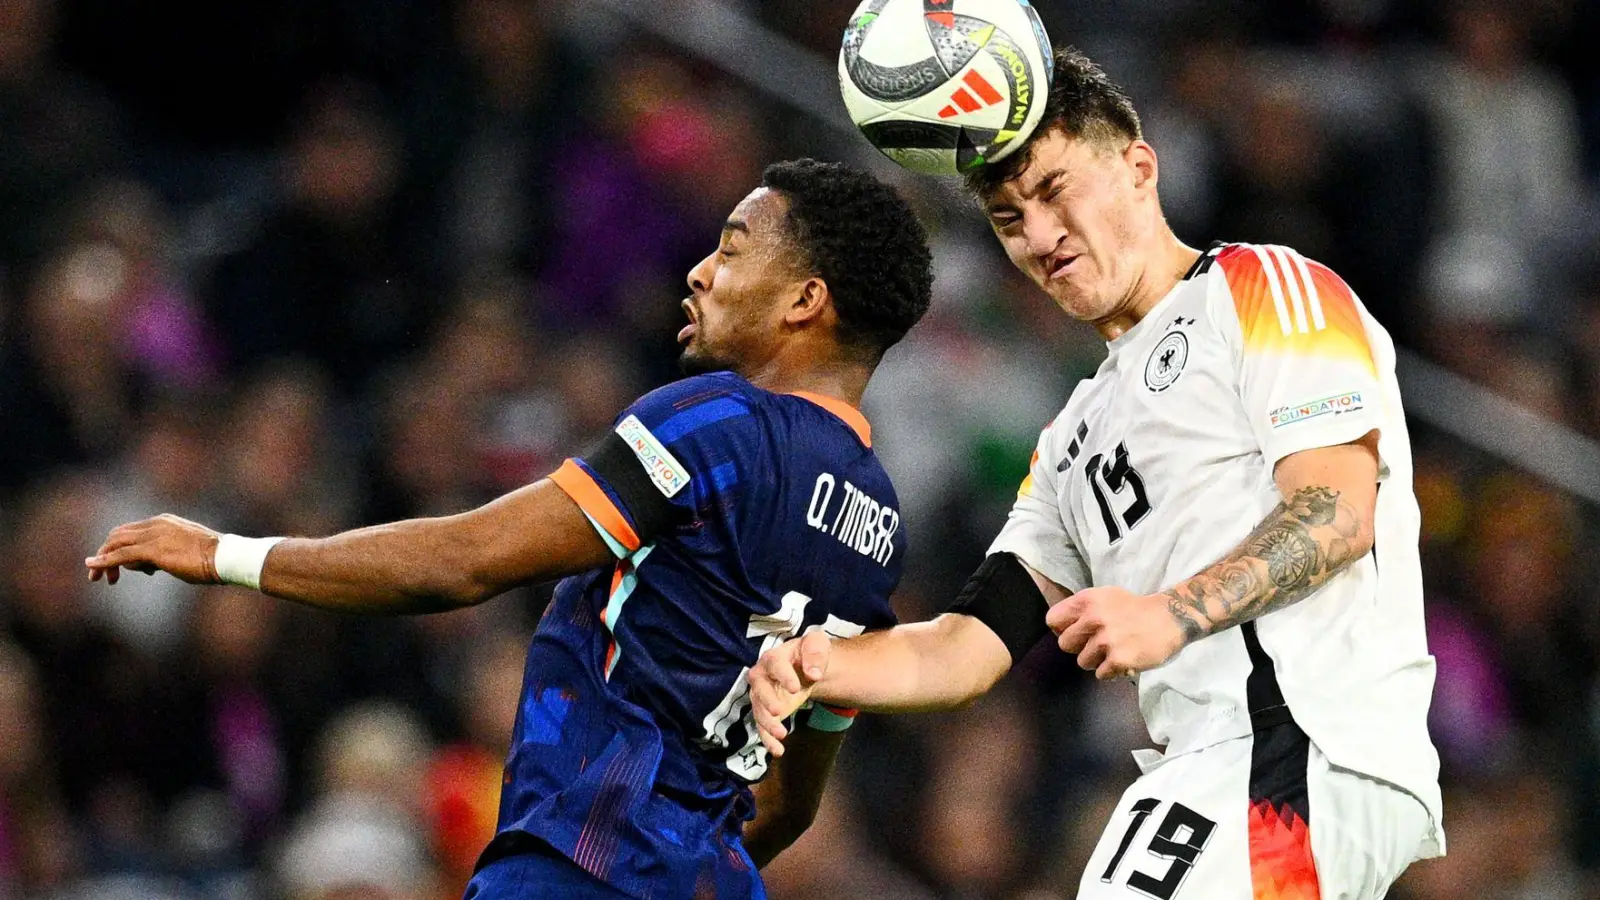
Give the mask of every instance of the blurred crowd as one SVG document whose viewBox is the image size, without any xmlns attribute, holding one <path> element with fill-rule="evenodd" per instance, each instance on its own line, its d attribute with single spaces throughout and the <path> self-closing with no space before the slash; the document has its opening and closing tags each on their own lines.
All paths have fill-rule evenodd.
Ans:
<svg viewBox="0 0 1600 900">
<path fill-rule="evenodd" d="M 634 396 L 673 377 L 684 276 L 768 161 L 804 155 L 865 161 L 864 146 L 607 13 L 643 0 L 167 0 L 0 0 L 0 539 L 9 562 L 0 573 L 0 900 L 438 900 L 457 896 L 492 826 L 525 645 L 548 594 L 529 588 L 468 612 L 395 621 L 321 615 L 232 588 L 190 588 L 164 576 L 90 585 L 81 562 L 113 524 L 166 510 L 242 534 L 307 534 L 462 509 L 544 475 L 598 436 Z M 1556 422 L 1600 437 L 1600 4 L 1589 0 L 1141 0 L 1115 3 L 1039 2 L 1055 39 L 1079 44 L 1130 89 L 1162 160 L 1164 205 L 1181 237 L 1286 243 L 1340 271 L 1401 343 Z M 1600 898 L 1600 634 L 1595 507 L 1416 423 L 1417 489 L 1424 508 L 1429 636 L 1440 666 L 1432 726 L 1444 760 L 1450 857 L 1417 867 L 1393 892 L 1399 900 Z M 860 720 L 813 831 L 769 870 L 774 898 L 1037 898 L 1070 896 L 1085 858 L 1146 742 L 1128 684 L 1098 685 L 1045 646 L 988 698 L 961 714 Z M 1104 349 L 1008 269 L 980 220 L 949 187 L 876 162 L 926 213 L 939 269 L 934 310 L 879 371 L 866 409 L 902 501 L 912 545 L 899 615 L 926 619 L 949 601 L 1000 525 L 1037 434 Z M 830 63 L 854 0 L 657 0 L 653 15 L 702 16 L 733 8 Z M 1451 399 L 1409 395 L 1412 409 Z"/>
</svg>

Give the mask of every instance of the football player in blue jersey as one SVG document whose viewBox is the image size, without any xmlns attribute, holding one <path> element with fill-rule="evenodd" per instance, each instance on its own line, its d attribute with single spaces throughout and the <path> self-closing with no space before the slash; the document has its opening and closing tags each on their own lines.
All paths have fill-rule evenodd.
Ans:
<svg viewBox="0 0 1600 900">
<path fill-rule="evenodd" d="M 888 600 L 899 578 L 906 543 L 893 488 L 871 448 L 870 428 L 856 407 L 879 360 L 923 315 L 930 301 L 931 271 L 925 233 L 900 195 L 868 175 L 843 166 L 806 160 L 773 165 L 726 221 L 717 249 L 690 272 L 682 360 L 689 377 L 644 396 L 619 416 L 612 434 L 544 479 L 463 514 L 374 526 L 323 538 L 245 538 L 167 515 L 117 527 L 87 563 L 90 578 L 117 582 L 120 570 L 165 571 L 189 582 L 235 584 L 327 610 L 386 615 L 442 612 L 478 604 L 518 584 L 563 578 L 530 646 L 497 827 L 466 895 L 475 900 L 521 897 L 749 898 L 765 896 L 757 870 L 808 827 L 852 710 L 808 709 L 781 762 L 770 759 L 751 718 L 747 673 L 765 648 L 814 629 L 842 639 L 895 623 Z"/>
</svg>

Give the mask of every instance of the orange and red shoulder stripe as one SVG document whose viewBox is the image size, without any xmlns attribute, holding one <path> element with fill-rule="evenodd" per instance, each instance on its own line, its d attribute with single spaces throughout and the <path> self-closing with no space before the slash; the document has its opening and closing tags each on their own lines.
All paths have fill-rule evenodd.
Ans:
<svg viewBox="0 0 1600 900">
<path fill-rule="evenodd" d="M 1277 352 L 1339 357 L 1360 361 L 1375 373 L 1376 365 L 1356 297 L 1347 284 L 1328 267 L 1305 258 L 1289 247 L 1236 244 L 1223 249 L 1217 257 L 1232 296 L 1248 352 Z"/>
</svg>

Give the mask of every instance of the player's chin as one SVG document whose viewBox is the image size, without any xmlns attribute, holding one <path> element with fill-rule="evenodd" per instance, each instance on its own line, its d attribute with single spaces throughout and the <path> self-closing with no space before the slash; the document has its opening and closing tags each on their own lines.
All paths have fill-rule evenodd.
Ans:
<svg viewBox="0 0 1600 900">
<path fill-rule="evenodd" d="M 1062 311 L 1079 321 L 1095 322 L 1106 316 L 1105 304 L 1098 303 L 1093 295 L 1081 290 L 1074 286 L 1063 282 L 1053 282 L 1046 291 Z"/>
<path fill-rule="evenodd" d="M 678 363 L 681 372 L 687 377 L 715 372 L 736 370 L 732 363 L 715 354 L 706 352 L 702 346 L 698 346 L 694 338 L 685 348 L 679 358 Z"/>
</svg>

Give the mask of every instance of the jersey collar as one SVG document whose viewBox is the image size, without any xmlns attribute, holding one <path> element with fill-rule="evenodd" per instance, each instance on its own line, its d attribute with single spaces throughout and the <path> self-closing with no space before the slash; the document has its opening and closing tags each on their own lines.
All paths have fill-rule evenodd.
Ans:
<svg viewBox="0 0 1600 900">
<path fill-rule="evenodd" d="M 828 411 L 843 421 L 858 437 L 865 446 L 871 448 L 871 425 L 858 409 L 839 399 L 805 391 L 796 391 L 791 394 L 806 400 Z"/>
<path fill-rule="evenodd" d="M 1144 316 L 1130 328 L 1113 340 L 1106 343 L 1108 350 L 1114 354 L 1119 350 L 1135 343 L 1139 335 L 1156 327 L 1147 325 L 1147 323 L 1157 320 L 1165 310 L 1184 289 L 1189 286 L 1190 281 L 1179 281 L 1173 288 L 1148 310 Z"/>
</svg>

